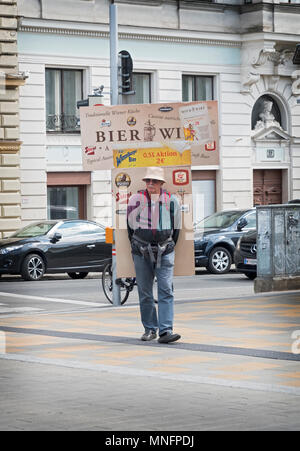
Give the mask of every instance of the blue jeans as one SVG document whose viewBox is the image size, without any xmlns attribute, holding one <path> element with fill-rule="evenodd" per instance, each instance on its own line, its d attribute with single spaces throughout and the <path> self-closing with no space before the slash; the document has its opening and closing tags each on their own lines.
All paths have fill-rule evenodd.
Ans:
<svg viewBox="0 0 300 451">
<path fill-rule="evenodd" d="M 173 321 L 174 311 L 173 306 L 174 302 L 173 291 L 173 278 L 175 251 L 162 256 L 160 269 L 155 267 L 149 258 L 133 254 L 133 258 L 135 266 L 138 291 L 139 297 L 141 320 L 146 332 L 159 330 L 159 335 L 173 330 Z M 155 275 L 157 279 L 158 311 L 156 311 L 156 307 L 153 295 L 153 284 Z"/>
</svg>

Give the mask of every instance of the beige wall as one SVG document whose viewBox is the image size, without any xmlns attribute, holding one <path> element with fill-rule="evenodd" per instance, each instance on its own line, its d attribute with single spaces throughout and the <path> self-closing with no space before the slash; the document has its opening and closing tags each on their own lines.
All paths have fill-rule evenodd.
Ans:
<svg viewBox="0 0 300 451">
<path fill-rule="evenodd" d="M 19 133 L 19 97 L 18 90 L 20 85 L 24 84 L 24 77 L 18 73 L 17 36 L 17 0 L 0 0 L 0 238 L 9 235 L 21 226 L 21 209 L 19 155 L 20 148 Z"/>
</svg>

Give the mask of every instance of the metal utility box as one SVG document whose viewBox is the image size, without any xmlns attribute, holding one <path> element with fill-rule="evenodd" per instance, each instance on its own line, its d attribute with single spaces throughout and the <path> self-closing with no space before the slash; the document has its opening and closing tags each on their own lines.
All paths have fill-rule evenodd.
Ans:
<svg viewBox="0 0 300 451">
<path fill-rule="evenodd" d="M 300 289 L 300 204 L 284 204 L 280 205 L 275 205 L 261 206 L 257 207 L 257 275 L 254 286 L 255 292 L 294 290 Z"/>
</svg>

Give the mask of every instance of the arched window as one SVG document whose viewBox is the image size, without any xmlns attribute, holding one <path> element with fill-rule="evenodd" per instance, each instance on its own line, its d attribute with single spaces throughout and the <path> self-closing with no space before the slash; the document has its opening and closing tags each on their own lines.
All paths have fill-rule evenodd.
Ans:
<svg viewBox="0 0 300 451">
<path fill-rule="evenodd" d="M 276 101 L 272 96 L 268 95 L 262 95 L 256 102 L 253 108 L 252 113 L 252 130 L 254 130 L 257 123 L 257 122 L 262 120 L 261 114 L 262 115 L 265 109 L 265 104 L 268 103 L 270 107 L 269 112 L 269 114 L 274 116 L 274 121 L 278 122 L 281 126 L 282 125 L 282 121 L 281 112 L 279 107 Z M 271 104 L 272 102 L 272 106 L 271 108 Z"/>
</svg>

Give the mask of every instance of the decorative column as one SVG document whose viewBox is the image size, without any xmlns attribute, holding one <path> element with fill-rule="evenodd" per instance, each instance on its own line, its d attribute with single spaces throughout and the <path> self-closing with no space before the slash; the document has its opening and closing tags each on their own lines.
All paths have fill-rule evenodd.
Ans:
<svg viewBox="0 0 300 451">
<path fill-rule="evenodd" d="M 19 156 L 21 144 L 19 138 L 19 87 L 25 83 L 26 75 L 18 73 L 17 36 L 17 0 L 0 0 L 0 238 L 10 235 L 10 234 L 21 226 L 21 205 Z"/>
</svg>

